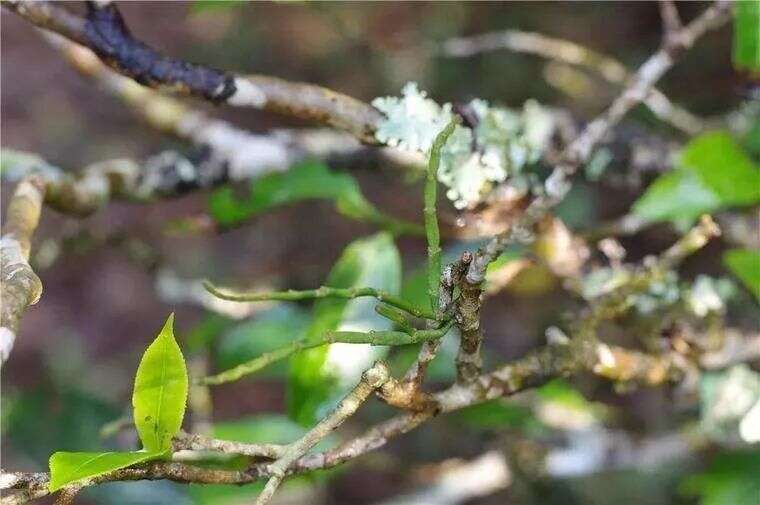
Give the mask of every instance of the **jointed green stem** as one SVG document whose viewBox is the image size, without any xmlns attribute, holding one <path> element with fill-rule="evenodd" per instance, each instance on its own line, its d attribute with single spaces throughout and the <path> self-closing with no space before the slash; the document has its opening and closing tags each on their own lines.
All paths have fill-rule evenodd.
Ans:
<svg viewBox="0 0 760 505">
<path fill-rule="evenodd" d="M 275 362 L 282 360 L 299 351 L 321 346 L 325 342 L 315 342 L 307 345 L 304 341 L 296 341 L 289 345 L 261 355 L 249 361 L 215 375 L 197 379 L 197 383 L 203 385 L 217 385 L 238 380 L 245 376 L 256 372 Z"/>
<path fill-rule="evenodd" d="M 264 354 L 247 362 L 222 372 L 218 374 L 198 379 L 196 383 L 204 385 L 216 385 L 235 381 L 255 372 L 273 363 L 286 358 L 299 351 L 334 343 L 364 344 L 393 346 L 413 344 L 436 339 L 443 337 L 451 327 L 453 323 L 449 322 L 437 329 L 427 330 L 413 330 L 409 333 L 398 331 L 371 331 L 367 332 L 335 331 L 328 332 L 323 336 L 315 340 L 302 340 L 296 341 L 285 347 Z"/>
<path fill-rule="evenodd" d="M 414 316 L 427 319 L 436 319 L 434 314 L 411 303 L 399 297 L 378 289 L 365 287 L 359 288 L 335 288 L 324 286 L 311 290 L 291 290 L 276 292 L 235 293 L 221 290 L 207 280 L 203 282 L 205 289 L 218 298 L 230 301 L 248 302 L 278 300 L 283 301 L 293 301 L 324 298 L 331 297 L 349 299 L 368 296 L 373 297 L 380 301 L 398 308 Z"/>
<path fill-rule="evenodd" d="M 433 311 L 437 311 L 439 295 L 439 281 L 441 273 L 441 258 L 440 235 L 437 216 L 437 174 L 440 162 L 441 149 L 460 121 L 459 117 L 455 116 L 452 120 L 437 136 L 433 143 L 431 150 L 424 193 L 424 218 L 427 241 L 428 263 L 428 293 Z"/>
</svg>

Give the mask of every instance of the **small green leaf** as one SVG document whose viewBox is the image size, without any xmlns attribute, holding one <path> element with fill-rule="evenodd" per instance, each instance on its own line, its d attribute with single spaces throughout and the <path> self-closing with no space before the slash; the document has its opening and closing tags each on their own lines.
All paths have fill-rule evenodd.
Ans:
<svg viewBox="0 0 760 505">
<path fill-rule="evenodd" d="M 633 213 L 649 221 L 672 220 L 692 220 L 704 213 L 710 213 L 720 208 L 720 201 L 716 194 L 702 183 L 696 175 L 686 170 L 675 170 L 659 177 L 633 205 Z"/>
<path fill-rule="evenodd" d="M 732 57 L 735 68 L 742 70 L 746 70 L 752 73 L 760 72 L 760 2 L 753 0 L 744 0 L 735 3 L 735 17 L 733 51 Z"/>
<path fill-rule="evenodd" d="M 173 334 L 173 324 L 174 316 L 172 313 L 157 337 L 144 353 L 136 374 L 132 401 L 134 409 L 134 418 L 137 431 L 145 449 L 152 452 L 165 452 L 171 448 L 171 439 L 180 429 L 184 415 L 188 390 L 188 379 L 185 361 Z"/>
<path fill-rule="evenodd" d="M 388 233 L 379 233 L 373 236 L 355 241 L 348 245 L 331 271 L 325 284 L 331 287 L 345 288 L 354 287 L 374 287 L 398 295 L 401 282 L 401 259 L 392 238 Z M 304 425 L 314 424 L 319 411 L 338 390 L 342 381 L 352 381 L 356 378 L 343 376 L 348 371 L 329 366 L 328 359 L 331 349 L 349 344 L 334 344 L 304 351 L 291 358 L 288 386 L 288 411 L 291 418 Z M 319 338 L 329 330 L 350 329 L 365 331 L 370 329 L 381 330 L 390 328 L 390 322 L 376 314 L 373 310 L 376 300 L 365 298 L 350 300 L 327 298 L 316 301 L 312 321 L 306 332 L 305 338 Z M 370 346 L 355 345 L 350 368 L 356 368 L 360 374 L 364 359 L 371 358 L 370 353 L 383 352 L 376 348 L 368 352 Z"/>
<path fill-rule="evenodd" d="M 684 149 L 679 158 L 676 169 L 659 177 L 633 205 L 633 213 L 649 221 L 667 220 L 685 222 L 692 220 L 703 214 L 730 207 L 754 205 L 760 201 L 760 169 L 739 146 L 727 132 L 718 131 L 706 133 L 692 140 Z"/>
<path fill-rule="evenodd" d="M 723 262 L 731 271 L 735 275 L 742 281 L 753 294 L 758 302 L 760 302 L 760 251 L 745 249 L 732 249 L 724 253 L 723 258 Z"/>
<path fill-rule="evenodd" d="M 279 206 L 291 204 L 301 201 L 317 199 L 333 201 L 338 211 L 346 217 L 379 225 L 395 233 L 411 233 L 422 234 L 423 230 L 421 226 L 400 221 L 381 213 L 364 197 L 356 180 L 351 175 L 332 171 L 324 164 L 312 162 L 299 164 L 284 172 L 272 173 L 251 182 L 249 195 L 243 199 L 236 198 L 231 187 L 221 188 L 212 194 L 209 201 L 209 207 L 212 217 L 221 224 L 229 226 L 237 224 L 253 216 L 261 214 Z"/>
<path fill-rule="evenodd" d="M 49 464 L 51 477 L 49 484 L 49 491 L 53 492 L 67 485 L 83 479 L 95 477 L 113 471 L 162 457 L 162 452 L 140 452 L 56 452 L 50 457 Z"/>
</svg>

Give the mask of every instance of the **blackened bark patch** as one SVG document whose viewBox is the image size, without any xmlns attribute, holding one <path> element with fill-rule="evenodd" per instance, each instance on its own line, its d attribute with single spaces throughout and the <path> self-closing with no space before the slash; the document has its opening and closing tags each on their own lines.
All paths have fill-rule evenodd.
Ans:
<svg viewBox="0 0 760 505">
<path fill-rule="evenodd" d="M 106 63 L 132 78 L 141 84 L 151 87 L 165 87 L 204 98 L 217 103 L 222 102 L 235 93 L 236 89 L 233 76 L 215 69 L 178 60 L 162 55 L 150 47 L 134 38 L 130 32 L 117 8 L 113 5 L 100 7 L 88 2 L 88 11 L 85 32 L 89 47 Z"/>
</svg>

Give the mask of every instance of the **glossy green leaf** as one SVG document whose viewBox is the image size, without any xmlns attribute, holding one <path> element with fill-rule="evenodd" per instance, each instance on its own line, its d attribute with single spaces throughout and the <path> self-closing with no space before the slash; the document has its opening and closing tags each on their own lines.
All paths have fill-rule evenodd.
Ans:
<svg viewBox="0 0 760 505">
<path fill-rule="evenodd" d="M 342 384 L 354 381 L 353 372 L 357 375 L 382 349 L 361 345 L 333 344 L 301 352 L 291 358 L 288 386 L 288 409 L 290 417 L 301 424 L 310 425 L 314 423 L 321 408 L 325 407 L 333 395 L 338 393 Z M 387 233 L 380 233 L 373 236 L 355 241 L 348 245 L 331 271 L 325 284 L 331 287 L 373 287 L 396 294 L 400 291 L 401 275 L 401 259 L 391 236 Z M 314 305 L 312 321 L 306 331 L 305 338 L 319 338 L 327 331 L 341 329 L 352 329 L 361 331 L 390 329 L 390 322 L 374 313 L 375 300 L 371 298 L 348 300 L 327 298 L 318 300 Z M 341 360 L 338 367 L 328 361 L 331 351 L 350 348 L 352 355 Z"/>
<path fill-rule="evenodd" d="M 743 0 L 735 3 L 735 16 L 733 50 L 733 64 L 737 69 L 744 70 L 754 73 L 760 72 L 760 2 L 753 0 Z"/>
<path fill-rule="evenodd" d="M 724 253 L 723 258 L 724 263 L 747 287 L 752 292 L 756 299 L 760 302 L 760 251 L 745 249 L 732 249 Z"/>
<path fill-rule="evenodd" d="M 704 134 L 691 141 L 684 149 L 679 158 L 676 169 L 659 177 L 633 205 L 633 213 L 649 221 L 667 220 L 684 222 L 695 219 L 700 215 L 731 207 L 752 205 L 760 202 L 760 169 L 741 148 L 727 132 L 718 131 Z"/>
<path fill-rule="evenodd" d="M 170 448 L 172 438 L 180 429 L 184 415 L 188 391 L 188 379 L 185 361 L 173 334 L 173 313 L 157 337 L 144 353 L 136 374 L 132 401 L 134 410 L 134 418 L 137 431 L 145 449 L 152 452 L 164 452 Z"/>
<path fill-rule="evenodd" d="M 209 201 L 210 213 L 217 222 L 227 226 L 239 223 L 253 216 L 261 214 L 279 206 L 291 204 L 301 201 L 318 199 L 333 201 L 338 211 L 346 217 L 376 224 L 395 233 L 411 233 L 422 234 L 423 230 L 421 226 L 400 221 L 381 213 L 364 197 L 356 180 L 348 174 L 332 171 L 324 164 L 312 162 L 297 165 L 286 171 L 268 174 L 251 182 L 249 195 L 241 200 L 236 197 L 231 187 L 221 188 L 212 194 Z"/>
<path fill-rule="evenodd" d="M 56 452 L 50 457 L 49 464 L 51 476 L 48 489 L 53 492 L 67 485 L 83 479 L 94 477 L 113 471 L 162 457 L 162 452 L 138 452 Z"/>
</svg>

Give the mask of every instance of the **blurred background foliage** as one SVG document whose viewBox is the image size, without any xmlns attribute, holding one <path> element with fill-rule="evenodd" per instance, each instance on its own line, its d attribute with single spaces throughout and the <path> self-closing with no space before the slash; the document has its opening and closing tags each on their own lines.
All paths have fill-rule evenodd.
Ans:
<svg viewBox="0 0 760 505">
<path fill-rule="evenodd" d="M 3 468 L 42 471 L 52 451 L 134 447 L 133 431 L 101 429 L 126 414 L 134 368 L 168 312 L 176 311 L 179 343 L 189 357 L 209 351 L 211 370 L 223 370 L 286 344 L 298 336 L 349 322 L 357 328 L 379 327 L 371 304 L 361 302 L 266 303 L 226 312 L 198 303 L 196 279 L 206 278 L 264 289 L 312 289 L 328 279 L 344 285 L 371 285 L 401 292 L 409 300 L 425 303 L 424 242 L 415 236 L 422 212 L 421 187 L 415 178 L 391 169 L 344 166 L 338 169 L 312 164 L 247 185 L 150 205 L 115 204 L 85 220 L 72 220 L 47 212 L 37 238 L 36 265 L 46 286 L 42 302 L 26 313 L 15 351 L 3 374 L 2 419 Z M 223 68 L 321 84 L 365 100 L 394 93 L 412 79 L 439 101 L 465 102 L 477 97 L 517 108 L 528 98 L 570 110 L 578 119 L 591 118 L 608 104 L 618 91 L 586 73 L 524 55 L 498 51 L 460 60 L 437 56 L 437 44 L 451 37 L 512 28 L 565 38 L 613 55 L 632 69 L 657 47 L 662 32 L 656 3 L 295 3 L 194 2 L 166 3 L 125 2 L 122 10 L 137 36 L 170 54 Z M 699 420 L 699 403 L 680 404 L 670 388 L 641 389 L 620 394 L 609 384 L 585 376 L 571 382 L 556 381 L 530 393 L 473 407 L 434 422 L 341 469 L 295 479 L 284 488 L 283 503 L 375 503 L 425 484 L 430 476 L 412 469 L 454 458 L 471 459 L 492 448 L 508 453 L 512 475 L 510 486 L 471 503 L 760 504 L 760 452 L 755 448 L 732 449 L 733 443 L 711 443 L 655 466 L 613 460 L 589 473 L 580 471 L 588 462 L 605 461 L 598 440 L 622 432 L 636 442 L 675 432 L 691 434 Z M 572 230 L 587 231 L 631 210 L 640 217 L 664 222 L 622 240 L 631 261 L 663 249 L 701 213 L 741 207 L 749 214 L 758 210 L 760 139 L 757 104 L 746 106 L 746 80 L 731 67 L 731 27 L 703 39 L 658 85 L 669 97 L 698 115 L 753 122 L 738 135 L 721 131 L 690 141 L 639 107 L 620 128 L 622 135 L 652 133 L 684 147 L 666 175 L 639 174 L 647 187 L 609 182 L 627 177 L 629 167 L 595 158 L 558 213 Z M 2 12 L 2 146 L 35 152 L 59 165 L 75 169 L 105 158 L 142 157 L 169 147 L 191 149 L 142 125 L 125 107 L 73 71 L 21 20 Z M 298 404 L 297 421 L 310 423 L 336 391 L 297 390 L 317 382 L 326 360 L 345 364 L 347 355 L 318 349 L 297 357 L 293 368 L 282 362 L 242 381 L 213 389 L 214 435 L 249 442 L 287 442 L 305 429 L 286 416 Z M 543 331 L 579 307 L 550 272 L 530 268 L 484 307 L 487 364 L 518 357 L 544 341 Z M 716 242 L 688 260 L 682 272 L 687 280 L 702 274 L 729 279 L 735 273 L 727 315 L 732 324 L 757 327 L 760 274 L 759 252 Z M 82 493 L 82 503 L 246 503 L 261 487 L 188 486 L 142 482 L 105 485 Z M 305 125 L 272 114 L 197 105 L 254 131 Z M 453 380 L 457 339 L 449 334 L 428 375 L 434 384 Z M 348 436 L 389 414 L 387 406 L 369 403 L 339 436 Z M 226 227 L 222 233 L 190 233 L 181 224 L 207 213 Z M 556 460 L 552 477 L 533 471 L 549 446 L 564 448 L 566 459 Z M 389 358 L 395 371 L 402 371 L 416 355 L 416 347 L 394 349 Z M 479 243 L 444 239 L 444 255 L 450 259 Z M 350 350 L 348 378 L 377 355 Z M 678 4 L 683 17 L 689 20 L 704 4 Z M 516 248 L 494 265 L 494 272 L 522 256 Z M 440 218 L 451 225 L 458 217 L 452 206 L 443 206 Z M 395 239 L 377 231 L 378 226 L 408 233 Z M 703 414 L 712 397 L 706 392 L 702 399 Z"/>
</svg>

